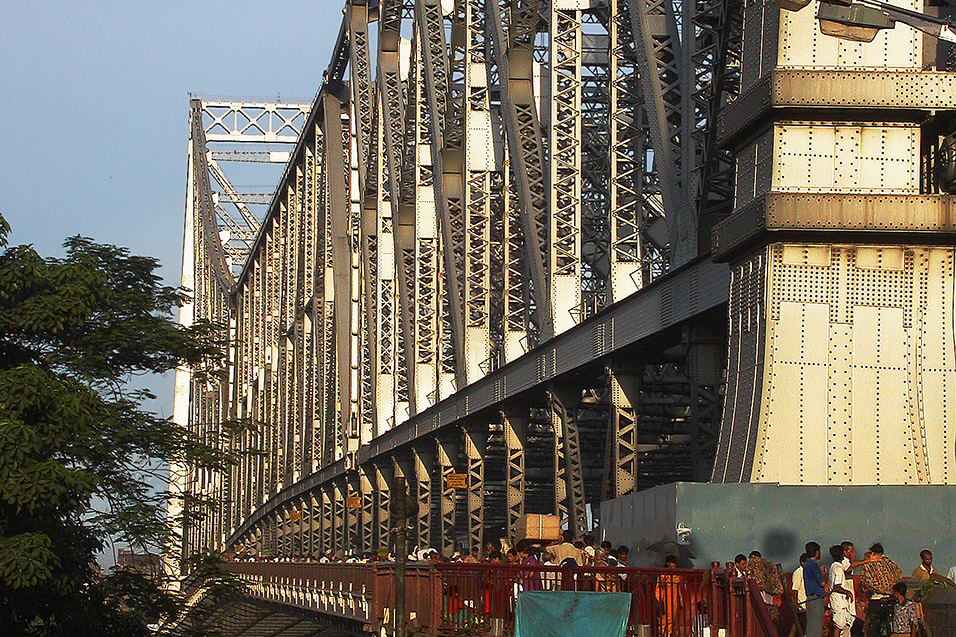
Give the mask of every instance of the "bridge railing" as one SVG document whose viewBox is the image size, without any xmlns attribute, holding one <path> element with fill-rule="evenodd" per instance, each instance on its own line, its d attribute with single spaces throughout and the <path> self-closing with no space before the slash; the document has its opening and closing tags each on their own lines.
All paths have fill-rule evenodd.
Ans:
<svg viewBox="0 0 956 637">
<path fill-rule="evenodd" d="M 226 568 L 241 577 L 247 585 L 250 595 L 266 600 L 293 606 L 364 623 L 371 623 L 376 619 L 372 611 L 375 589 L 375 571 L 371 565 L 361 564 L 326 564 L 287 562 L 229 562 Z"/>
<path fill-rule="evenodd" d="M 777 632 L 753 582 L 727 581 L 722 571 L 645 568 L 527 566 L 494 564 L 410 563 L 406 569 L 406 610 L 421 630 L 430 635 L 509 635 L 514 629 L 517 594 L 531 590 L 556 590 L 630 593 L 631 597 L 628 635 L 644 637 L 692 637 L 722 634 L 749 637 L 777 637 Z M 231 562 L 227 568 L 242 577 L 249 586 L 249 595 L 370 625 L 377 631 L 394 625 L 394 564 L 331 564 L 264 562 Z"/>
</svg>

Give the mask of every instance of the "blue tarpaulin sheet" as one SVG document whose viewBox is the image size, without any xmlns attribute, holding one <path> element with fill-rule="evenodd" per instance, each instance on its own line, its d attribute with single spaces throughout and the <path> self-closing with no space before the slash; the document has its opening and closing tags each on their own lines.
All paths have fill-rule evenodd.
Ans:
<svg viewBox="0 0 956 637">
<path fill-rule="evenodd" d="M 525 591 L 517 595 L 515 637 L 581 637 L 585 636 L 624 637 L 631 603 L 631 593 L 557 591 Z"/>
</svg>

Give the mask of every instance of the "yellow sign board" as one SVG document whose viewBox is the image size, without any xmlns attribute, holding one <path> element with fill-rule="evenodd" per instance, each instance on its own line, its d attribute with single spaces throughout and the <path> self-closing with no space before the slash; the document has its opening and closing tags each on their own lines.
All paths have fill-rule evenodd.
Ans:
<svg viewBox="0 0 956 637">
<path fill-rule="evenodd" d="M 346 501 L 348 509 L 362 509 L 362 496 L 349 496 Z"/>
<path fill-rule="evenodd" d="M 467 489 L 467 474 L 461 473 L 452 473 L 447 476 L 446 481 L 447 487 L 453 489 Z"/>
</svg>

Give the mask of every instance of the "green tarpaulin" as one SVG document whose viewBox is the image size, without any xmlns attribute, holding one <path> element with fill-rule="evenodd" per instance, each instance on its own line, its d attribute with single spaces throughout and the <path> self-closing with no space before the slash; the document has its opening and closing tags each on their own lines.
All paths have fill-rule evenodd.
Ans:
<svg viewBox="0 0 956 637">
<path fill-rule="evenodd" d="M 606 637 L 625 637 L 631 598 L 629 593 L 580 592 L 570 591 L 527 591 L 520 593 L 517 599 L 515 637 L 582 637 L 592 635 Z"/>
</svg>

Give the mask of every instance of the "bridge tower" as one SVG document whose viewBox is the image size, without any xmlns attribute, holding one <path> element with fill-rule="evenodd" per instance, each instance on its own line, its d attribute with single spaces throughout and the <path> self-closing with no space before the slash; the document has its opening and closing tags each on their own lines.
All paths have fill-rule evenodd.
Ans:
<svg viewBox="0 0 956 637">
<path fill-rule="evenodd" d="M 817 27 L 817 1 L 797 11 L 783 10 L 772 0 L 747 0 L 745 12 L 740 96 L 721 117 L 721 141 L 733 148 L 737 162 L 734 212 L 713 231 L 713 257 L 731 265 L 728 383 L 713 481 L 824 485 L 895 484 L 953 484 L 956 480 L 956 345 L 954 341 L 954 236 L 953 197 L 938 191 L 932 173 L 942 135 L 950 131 L 956 98 L 955 74 L 936 71 L 936 40 L 902 24 L 879 32 L 871 43 L 853 42 L 823 35 Z M 909 0 L 895 4 L 922 12 L 923 1 Z"/>
</svg>

